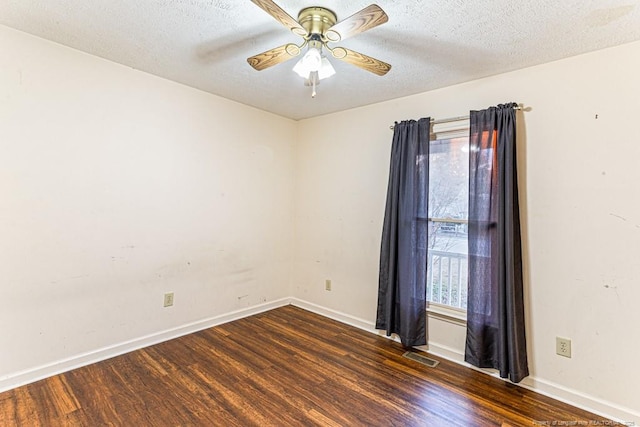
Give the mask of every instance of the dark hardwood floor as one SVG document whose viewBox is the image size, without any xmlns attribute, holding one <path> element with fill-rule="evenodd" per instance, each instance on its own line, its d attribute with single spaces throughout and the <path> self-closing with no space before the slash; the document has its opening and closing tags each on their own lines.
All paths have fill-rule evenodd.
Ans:
<svg viewBox="0 0 640 427">
<path fill-rule="evenodd" d="M 434 369 L 402 357 L 404 351 L 399 344 L 292 306 L 286 306 L 107 360 L 0 394 L 0 426 L 372 426 L 529 426 L 547 424 L 578 425 L 603 418 L 434 356 L 441 363 Z"/>
</svg>

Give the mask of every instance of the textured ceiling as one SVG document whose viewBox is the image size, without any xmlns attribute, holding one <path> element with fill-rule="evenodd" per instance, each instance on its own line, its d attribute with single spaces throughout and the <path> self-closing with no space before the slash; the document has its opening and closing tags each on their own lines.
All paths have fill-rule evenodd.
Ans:
<svg viewBox="0 0 640 427">
<path fill-rule="evenodd" d="M 274 47 L 301 40 L 248 0 L 0 0 L 0 23 L 131 67 L 293 119 L 302 119 L 413 94 L 640 39 L 640 2 L 609 0 L 486 0 L 376 1 L 390 17 L 387 23 L 338 44 L 390 63 L 393 67 L 386 76 L 380 77 L 334 59 L 337 75 L 321 82 L 316 99 L 311 99 L 310 90 L 292 70 L 295 60 L 258 72 L 248 65 L 246 58 Z M 275 1 L 294 18 L 303 7 L 320 6 L 332 9 L 341 21 L 373 2 L 369 0 L 349 1 Z"/>
</svg>

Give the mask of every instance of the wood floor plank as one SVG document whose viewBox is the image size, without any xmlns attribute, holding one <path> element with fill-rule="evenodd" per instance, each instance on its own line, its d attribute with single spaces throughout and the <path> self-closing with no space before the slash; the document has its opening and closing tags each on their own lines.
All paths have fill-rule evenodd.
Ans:
<svg viewBox="0 0 640 427">
<path fill-rule="evenodd" d="M 435 356 L 428 355 L 441 363 L 434 369 L 403 357 L 404 349 L 397 343 L 292 306 L 286 306 L 202 331 L 65 373 L 0 394 L 0 426 L 82 426 L 454 426 L 531 426 L 541 422 L 572 423 L 579 425 L 611 424 L 609 420 Z"/>
</svg>

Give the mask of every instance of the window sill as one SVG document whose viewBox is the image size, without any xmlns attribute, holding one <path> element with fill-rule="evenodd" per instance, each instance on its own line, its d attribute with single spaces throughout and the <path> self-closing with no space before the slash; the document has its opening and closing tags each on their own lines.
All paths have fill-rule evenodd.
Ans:
<svg viewBox="0 0 640 427">
<path fill-rule="evenodd" d="M 466 317 L 466 312 L 460 309 L 456 309 L 441 305 L 437 304 L 429 303 L 426 310 L 428 316 L 434 318 L 451 323 L 458 325 L 465 326 L 467 322 Z"/>
</svg>

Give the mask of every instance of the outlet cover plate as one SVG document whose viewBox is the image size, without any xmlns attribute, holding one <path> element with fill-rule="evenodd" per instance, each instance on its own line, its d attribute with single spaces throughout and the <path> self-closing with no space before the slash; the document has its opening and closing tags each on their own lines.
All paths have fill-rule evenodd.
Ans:
<svg viewBox="0 0 640 427">
<path fill-rule="evenodd" d="M 164 307 L 168 307 L 173 306 L 174 300 L 174 293 L 172 292 L 168 293 L 165 293 L 164 296 Z"/>
<path fill-rule="evenodd" d="M 557 337 L 556 338 L 556 354 L 569 358 L 571 358 L 571 340 L 567 338 Z"/>
</svg>

